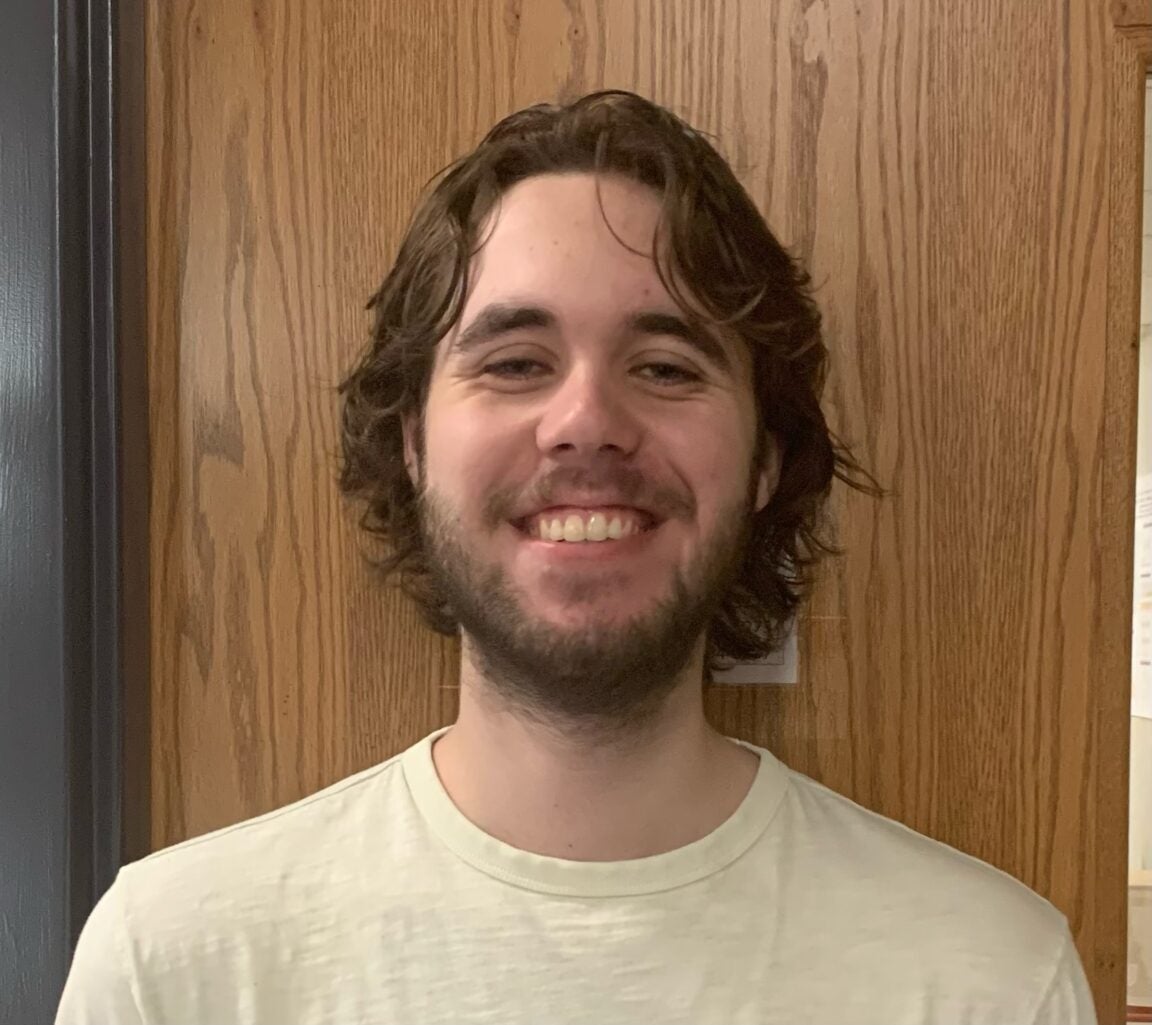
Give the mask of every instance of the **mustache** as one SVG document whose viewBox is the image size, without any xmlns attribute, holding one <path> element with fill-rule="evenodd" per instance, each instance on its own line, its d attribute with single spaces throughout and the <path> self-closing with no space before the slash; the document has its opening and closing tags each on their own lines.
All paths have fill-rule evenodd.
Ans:
<svg viewBox="0 0 1152 1025">
<path fill-rule="evenodd" d="M 696 514 L 696 503 L 692 496 L 670 487 L 650 484 L 643 473 L 635 468 L 617 465 L 599 468 L 585 467 L 558 467 L 525 488 L 508 487 L 492 494 L 486 504 L 485 512 L 490 523 L 496 524 L 514 516 L 517 510 L 526 506 L 537 508 L 553 504 L 555 496 L 562 491 L 610 492 L 619 496 L 620 503 L 648 510 L 661 519 L 690 518 Z"/>
</svg>

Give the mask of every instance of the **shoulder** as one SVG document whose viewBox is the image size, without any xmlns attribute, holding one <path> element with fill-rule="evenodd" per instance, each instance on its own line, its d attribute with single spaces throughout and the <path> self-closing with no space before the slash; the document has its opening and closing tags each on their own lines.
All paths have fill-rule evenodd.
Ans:
<svg viewBox="0 0 1152 1025">
<path fill-rule="evenodd" d="M 364 865 L 387 854 L 393 827 L 403 830 L 404 783 L 398 757 L 346 779 L 284 808 L 172 846 L 122 868 L 112 888 L 99 901 L 81 933 L 58 1014 L 57 1022 L 223 1021 L 255 976 L 269 980 L 274 992 L 288 989 L 293 962 L 309 945 L 330 943 L 364 903 L 356 898 L 358 881 L 371 877 Z"/>
<path fill-rule="evenodd" d="M 403 779 L 398 756 L 282 808 L 168 847 L 122 868 L 117 882 L 123 913 L 130 931 L 162 943 L 165 938 L 188 937 L 190 923 L 217 923 L 217 928 L 258 927 L 263 916 L 271 922 L 288 897 L 299 912 L 325 880 L 333 896 L 341 880 L 358 875 L 356 860 L 369 855 L 365 848 L 368 843 L 386 844 L 388 831 L 403 830 Z"/>
<path fill-rule="evenodd" d="M 919 976 L 925 990 L 938 991 L 963 986 L 975 992 L 1019 994 L 1023 1015 L 1072 968 L 1080 970 L 1065 918 L 1057 908 L 1006 872 L 868 809 L 790 769 L 774 838 L 796 867 L 797 906 L 804 915 L 843 923 L 851 948 L 847 957 L 866 968 L 870 950 L 884 951 L 884 957 L 902 959 L 910 974 Z"/>
<path fill-rule="evenodd" d="M 308 796 L 255 817 L 192 838 L 150 854 L 131 866 L 140 870 L 155 868 L 172 861 L 188 862 L 207 856 L 224 856 L 256 844 L 265 851 L 268 844 L 294 839 L 296 834 L 308 832 L 320 826 L 346 822 L 350 814 L 355 814 L 365 802 L 376 800 L 382 788 L 386 788 L 400 773 L 401 754 L 384 762 L 342 779 Z"/>
</svg>

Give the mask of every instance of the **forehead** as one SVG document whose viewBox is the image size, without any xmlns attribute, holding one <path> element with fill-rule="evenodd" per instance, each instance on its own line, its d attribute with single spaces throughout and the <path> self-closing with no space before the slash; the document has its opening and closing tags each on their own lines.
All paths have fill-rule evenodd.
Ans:
<svg viewBox="0 0 1152 1025">
<path fill-rule="evenodd" d="M 594 296 L 600 300 L 633 298 L 640 303 L 660 299 L 673 302 L 660 280 L 653 258 L 654 237 L 660 220 L 660 199 L 652 189 L 620 176 L 574 173 L 537 176 L 519 183 L 503 195 L 481 230 L 482 246 L 472 265 L 470 300 L 487 299 L 496 291 L 568 290 Z"/>
</svg>

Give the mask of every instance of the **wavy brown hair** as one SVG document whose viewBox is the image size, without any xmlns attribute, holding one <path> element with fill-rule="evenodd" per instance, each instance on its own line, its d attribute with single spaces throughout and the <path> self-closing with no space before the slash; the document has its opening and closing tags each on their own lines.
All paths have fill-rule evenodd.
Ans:
<svg viewBox="0 0 1152 1025">
<path fill-rule="evenodd" d="M 480 233 L 502 194 L 521 181 L 544 173 L 585 172 L 622 175 L 650 187 L 662 200 L 662 214 L 653 249 L 662 282 L 690 319 L 711 330 L 729 332 L 747 343 L 753 356 L 755 397 L 760 427 L 757 462 L 769 434 L 777 438 L 783 451 L 778 486 L 768 505 L 754 516 L 741 570 L 709 626 L 707 662 L 710 671 L 726 660 L 744 661 L 764 657 L 778 645 L 806 592 L 820 557 L 837 551 L 825 535 L 824 507 L 834 478 L 873 495 L 882 491 L 828 429 L 820 404 L 828 357 L 807 273 L 781 246 L 742 186 L 708 139 L 669 111 L 630 92 L 604 90 L 564 105 L 540 104 L 512 114 L 493 127 L 476 149 L 438 174 L 413 217 L 391 270 L 367 306 L 375 314 L 370 346 L 339 388 L 343 397 L 341 491 L 366 503 L 360 525 L 386 547 L 377 564 L 387 575 L 396 574 L 435 631 L 455 635 L 459 625 L 431 580 L 421 527 L 419 499 L 405 465 L 402 423 L 410 417 L 422 425 L 435 347 L 459 321 L 472 257 L 484 243 Z"/>
</svg>

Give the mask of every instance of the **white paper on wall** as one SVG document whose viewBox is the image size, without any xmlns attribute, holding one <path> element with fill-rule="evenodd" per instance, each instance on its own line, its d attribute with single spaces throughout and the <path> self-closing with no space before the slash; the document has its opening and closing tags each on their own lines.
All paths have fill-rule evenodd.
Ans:
<svg viewBox="0 0 1152 1025">
<path fill-rule="evenodd" d="M 1142 474 L 1137 477 L 1134 559 L 1134 589 L 1132 667 L 1132 715 L 1152 719 L 1152 474 Z"/>
</svg>

